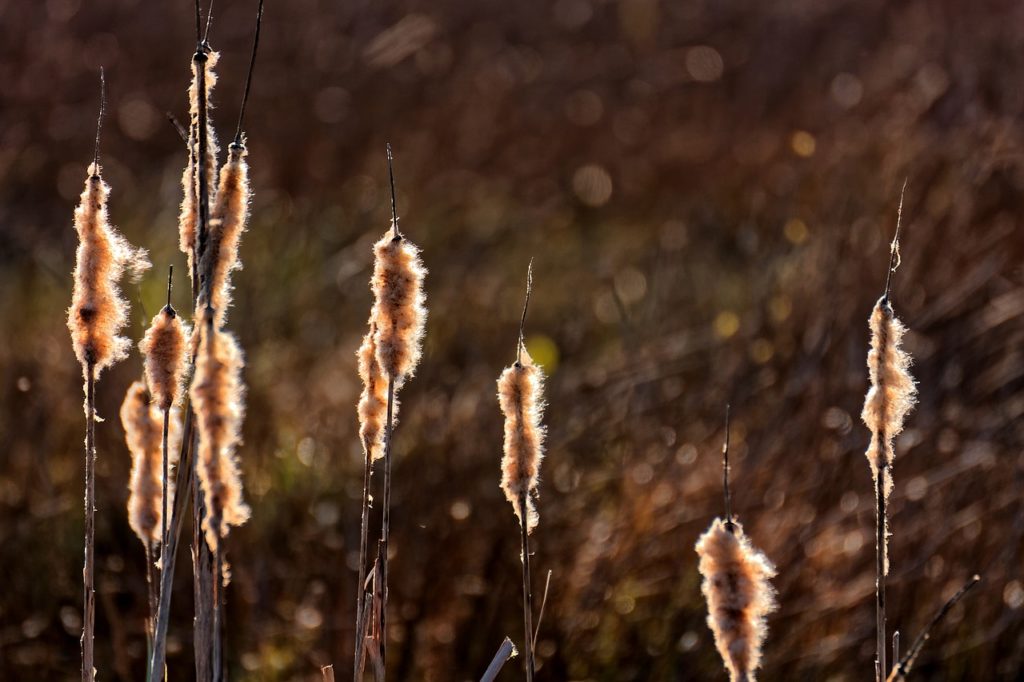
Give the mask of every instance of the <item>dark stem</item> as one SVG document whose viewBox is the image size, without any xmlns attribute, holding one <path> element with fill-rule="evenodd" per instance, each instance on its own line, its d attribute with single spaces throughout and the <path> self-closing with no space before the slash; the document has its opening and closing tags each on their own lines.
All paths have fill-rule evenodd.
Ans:
<svg viewBox="0 0 1024 682">
<path fill-rule="evenodd" d="M 727 530 L 732 532 L 734 527 L 731 506 L 731 497 L 729 485 L 729 460 L 730 410 L 731 406 L 728 403 L 726 407 L 725 428 L 725 437 L 722 450 L 723 454 L 723 480 L 724 502 L 726 525 Z"/>
<path fill-rule="evenodd" d="M 153 628 L 155 621 L 157 606 L 156 586 L 157 580 L 155 576 L 154 554 L 152 541 L 144 544 L 145 551 L 147 590 L 148 594 L 149 616 L 146 629 L 147 642 L 152 648 L 152 640 L 154 632 Z"/>
<path fill-rule="evenodd" d="M 199 0 L 195 0 L 195 15 L 196 33 L 196 37 L 197 45 L 202 43 L 202 39 L 201 31 L 202 29 L 201 16 L 200 5 Z"/>
<path fill-rule="evenodd" d="M 899 239 L 903 204 L 905 191 L 907 184 L 906 178 L 902 187 L 898 211 L 897 223 L 894 238 L 890 246 L 890 258 L 883 297 L 883 301 L 888 302 L 891 288 L 891 279 L 892 275 L 899 263 L 897 259 L 899 252 Z"/>
<path fill-rule="evenodd" d="M 182 141 L 188 144 L 189 140 L 187 131 L 172 113 L 168 111 L 169 112 L 165 112 L 165 116 L 174 129 L 175 129 Z"/>
<path fill-rule="evenodd" d="M 173 269 L 173 265 L 169 265 L 168 271 L 167 290 L 166 309 L 173 313 L 172 300 Z"/>
<path fill-rule="evenodd" d="M 394 175 L 393 166 L 393 155 L 390 143 L 387 143 L 386 147 L 387 153 L 388 167 L 391 195 L 392 223 L 393 237 L 397 240 L 400 236 L 398 225 L 399 219 L 397 213 L 397 207 Z"/>
<path fill-rule="evenodd" d="M 924 644 L 928 641 L 932 630 L 963 597 L 981 580 L 980 575 L 974 575 L 969 581 L 940 608 L 916 639 L 907 653 L 894 668 L 888 679 L 898 681 L 904 679 L 910 672 Z"/>
<path fill-rule="evenodd" d="M 100 134 L 103 120 L 106 108 L 105 75 L 102 65 L 100 68 L 100 105 L 97 119 L 95 140 L 94 153 L 94 167 L 95 175 L 99 176 L 100 142 Z"/>
<path fill-rule="evenodd" d="M 549 569 L 547 573 L 541 606 L 539 612 L 537 621 L 534 627 L 534 631 L 531 643 L 533 648 L 535 649 L 547 602 L 552 574 L 552 570 Z"/>
<path fill-rule="evenodd" d="M 355 640 L 354 655 L 354 681 L 359 682 L 361 671 L 361 655 L 363 644 L 363 636 L 365 613 L 363 606 L 366 577 L 366 568 L 369 520 L 369 498 L 372 464 L 372 451 L 369 443 L 364 443 L 365 454 L 362 503 L 361 510 L 361 529 L 358 582 L 357 591 Z"/>
<path fill-rule="evenodd" d="M 198 258 L 203 257 L 208 238 L 209 222 L 209 192 L 207 172 L 208 132 L 208 105 L 206 89 L 206 66 L 208 58 L 206 54 L 202 49 L 198 49 L 192 58 L 197 65 L 198 117 L 197 129 L 198 147 L 196 160 L 199 210 L 198 223 Z M 200 298 L 204 298 L 210 283 L 206 281 L 201 283 Z"/>
<path fill-rule="evenodd" d="M 212 625 L 213 635 L 213 659 L 212 672 L 214 682 L 220 682 L 223 676 L 222 643 L 222 550 L 223 538 L 220 537 L 220 522 L 215 520 L 214 525 L 218 543 L 217 549 L 213 552 L 214 560 L 213 601 L 213 621 Z"/>
<path fill-rule="evenodd" d="M 169 459 L 168 437 L 169 435 L 169 408 L 165 408 L 163 412 L 162 445 L 162 477 L 161 481 L 162 501 L 161 532 L 161 557 L 163 556 L 163 549 L 167 542 L 168 526 L 168 503 Z M 161 558 L 161 571 L 163 569 L 163 562 Z"/>
<path fill-rule="evenodd" d="M 242 145 L 242 130 L 245 111 L 250 92 L 251 84 L 255 66 L 263 12 L 264 0 L 260 0 L 258 8 L 254 38 L 249 67 L 246 79 L 236 132 L 233 144 Z"/>
<path fill-rule="evenodd" d="M 522 353 L 524 346 L 524 330 L 526 318 L 532 290 L 532 266 L 533 260 L 532 257 L 528 265 L 527 282 L 525 300 L 522 312 L 518 336 L 516 366 L 521 366 Z"/>
<path fill-rule="evenodd" d="M 85 500 L 83 591 L 83 632 L 81 642 L 82 664 L 82 682 L 94 682 L 94 634 L 95 612 L 94 569 L 95 523 L 95 463 L 96 459 L 95 440 L 95 363 L 89 362 L 86 367 L 86 432 L 85 455 Z"/>
<path fill-rule="evenodd" d="M 523 587 L 523 607 L 525 636 L 524 641 L 524 664 L 527 682 L 532 682 L 534 675 L 534 662 L 532 642 L 533 635 L 532 616 L 532 594 L 529 555 L 527 493 L 524 489 L 520 494 L 519 502 L 521 538 L 521 544 L 523 571 L 522 575 Z"/>
<path fill-rule="evenodd" d="M 194 442 L 193 433 L 193 415 L 190 405 L 186 401 L 185 408 L 185 420 L 179 462 L 176 475 L 176 497 L 168 535 L 162 549 L 159 601 L 150 670 L 151 679 L 155 682 L 162 682 L 164 678 L 166 647 L 174 572 L 176 563 L 176 552 L 189 503 L 193 470 L 191 463 Z"/>
<path fill-rule="evenodd" d="M 214 0 L 211 0 L 207 15 L 207 19 L 202 41 L 203 46 L 208 46 L 208 38 L 212 22 L 213 11 L 214 5 Z"/>
<path fill-rule="evenodd" d="M 218 672 L 215 666 L 216 648 L 216 559 L 203 531 L 203 519 L 207 517 L 216 529 L 220 520 L 210 515 L 206 495 L 200 483 L 199 466 L 199 432 L 194 428 L 193 487 L 193 542 L 195 611 L 194 622 L 194 645 L 197 682 L 215 681 Z M 204 342 L 206 351 L 212 360 L 215 352 L 214 314 L 210 305 L 204 308 Z"/>
<path fill-rule="evenodd" d="M 887 540 L 885 536 L 887 523 L 886 499 L 884 490 L 888 464 L 883 462 L 878 468 L 876 476 L 876 589 L 876 658 L 879 681 L 886 669 L 886 548 Z"/>
<path fill-rule="evenodd" d="M 387 622 L 388 580 L 389 563 L 388 558 L 390 523 L 393 424 L 393 414 L 395 390 L 395 381 L 394 377 L 389 377 L 386 419 L 385 440 L 384 491 L 383 497 L 382 528 L 380 550 L 381 573 L 382 581 L 381 589 L 380 640 L 380 648 L 382 664 L 386 672 Z"/>
</svg>

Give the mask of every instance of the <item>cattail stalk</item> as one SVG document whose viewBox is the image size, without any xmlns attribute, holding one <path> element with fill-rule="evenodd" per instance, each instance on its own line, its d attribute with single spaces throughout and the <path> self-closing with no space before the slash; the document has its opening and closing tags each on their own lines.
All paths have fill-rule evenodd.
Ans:
<svg viewBox="0 0 1024 682">
<path fill-rule="evenodd" d="M 107 208 L 109 188 L 102 178 L 99 157 L 100 130 L 105 108 L 105 80 L 101 69 L 101 101 L 98 117 L 93 160 L 89 167 L 84 189 L 74 215 L 74 223 L 79 239 L 73 276 L 74 285 L 67 323 L 76 357 L 82 367 L 84 383 L 86 428 L 85 457 L 83 604 L 83 632 L 81 640 L 82 667 L 81 674 L 83 682 L 92 682 L 95 676 L 94 635 L 95 611 L 94 573 L 95 519 L 95 471 L 96 459 L 95 436 L 95 385 L 102 370 L 125 357 L 130 346 L 129 340 L 118 335 L 127 321 L 127 304 L 121 297 L 118 284 L 126 267 L 138 276 L 148 265 L 144 251 L 132 247 L 109 223 Z"/>
<path fill-rule="evenodd" d="M 865 400 L 861 418 L 872 433 L 866 453 L 873 477 L 876 507 L 876 680 L 881 682 L 886 672 L 886 580 L 889 570 L 887 501 L 893 487 L 891 468 L 895 457 L 893 440 L 902 431 L 905 418 L 915 402 L 916 388 L 909 371 L 910 356 L 901 349 L 901 341 L 906 329 L 896 317 L 890 303 L 892 274 L 899 265 L 899 239 L 903 200 L 901 192 L 895 235 L 890 247 L 890 261 L 883 295 L 875 305 L 869 323 L 871 334 L 871 346 L 867 361 L 871 384 Z"/>
<path fill-rule="evenodd" d="M 530 566 L 529 535 L 540 521 L 534 502 L 539 480 L 539 469 L 543 456 L 544 427 L 541 423 L 543 408 L 543 373 L 533 362 L 524 346 L 524 328 L 532 287 L 532 260 L 528 270 L 526 296 L 519 329 L 516 361 L 502 372 L 497 382 L 499 405 L 505 418 L 501 487 L 519 519 L 521 544 L 524 634 L 524 665 L 527 682 L 533 682 L 535 663 L 533 649 L 534 631 L 532 621 L 532 584 Z"/>
<path fill-rule="evenodd" d="M 724 520 L 717 517 L 695 545 L 700 558 L 699 571 L 703 577 L 702 590 L 708 605 L 708 625 L 732 682 L 752 682 L 762 656 L 762 647 L 767 633 L 766 616 L 776 608 L 773 589 L 768 581 L 777 573 L 770 561 L 751 544 L 742 527 L 732 516 L 728 480 L 728 418 L 727 408 L 725 442 L 723 446 L 723 483 L 726 511 Z"/>
<path fill-rule="evenodd" d="M 365 467 L 372 466 L 375 451 L 374 442 L 380 429 L 380 390 L 383 377 L 387 377 L 383 435 L 384 481 L 381 535 L 378 545 L 378 560 L 380 571 L 380 667 L 386 670 L 387 611 L 388 591 L 388 548 L 390 533 L 390 514 L 393 430 L 397 404 L 397 392 L 406 380 L 412 376 L 421 357 L 421 347 L 427 313 L 422 285 L 426 272 L 419 258 L 419 249 L 399 231 L 395 192 L 392 150 L 388 143 L 387 152 L 392 201 L 392 227 L 374 246 L 375 261 L 371 285 L 375 299 L 371 314 L 372 341 L 364 340 L 364 347 L 360 349 L 360 358 L 372 352 L 378 368 L 374 370 L 372 361 L 361 362 L 361 371 L 364 375 L 364 394 L 359 407 L 362 437 L 365 451 Z M 366 615 L 365 607 L 357 606 L 357 628 L 354 678 L 358 680 L 363 651 L 360 632 Z M 369 471 L 364 470 L 364 524 L 369 498 Z M 365 576 L 365 557 L 361 557 L 361 575 Z"/>
</svg>

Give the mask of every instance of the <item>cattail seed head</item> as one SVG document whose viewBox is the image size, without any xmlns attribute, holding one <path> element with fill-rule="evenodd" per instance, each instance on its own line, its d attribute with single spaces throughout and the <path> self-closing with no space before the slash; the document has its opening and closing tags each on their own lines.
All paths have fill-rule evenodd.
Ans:
<svg viewBox="0 0 1024 682">
<path fill-rule="evenodd" d="M 213 550 L 218 549 L 220 538 L 228 534 L 230 527 L 243 525 L 250 517 L 250 510 L 242 498 L 242 489 L 237 452 L 244 409 L 243 390 L 240 373 L 244 365 L 241 353 L 233 336 L 229 333 L 216 331 L 210 320 L 209 309 L 199 324 L 202 328 L 198 354 L 190 395 L 196 415 L 200 438 L 198 471 L 206 508 L 203 527 L 208 545 Z"/>
<path fill-rule="evenodd" d="M 151 395 L 142 381 L 135 381 L 130 385 L 120 410 L 120 416 L 132 462 L 129 487 L 128 514 L 130 527 L 145 545 L 152 547 L 160 543 L 163 501 L 162 483 L 163 453 L 162 443 L 163 411 L 151 401 Z M 168 453 L 176 453 L 180 440 L 180 415 L 176 409 L 169 417 Z M 173 498 L 173 478 L 168 481 L 168 506 Z M 176 457 L 170 454 L 169 464 L 176 464 Z"/>
<path fill-rule="evenodd" d="M 172 307 L 166 306 L 155 315 L 139 346 L 145 358 L 145 368 L 146 380 L 153 396 L 154 403 L 162 410 L 168 410 L 179 401 L 182 391 L 182 381 L 185 369 L 184 359 L 187 330 Z"/>
<path fill-rule="evenodd" d="M 211 51 L 205 54 L 205 60 L 191 59 L 192 78 L 188 91 L 190 106 L 190 122 L 188 143 L 189 159 L 182 176 L 183 198 L 179 214 L 179 248 L 187 256 L 191 271 L 193 254 L 197 244 L 197 231 L 199 216 L 198 185 L 198 172 L 199 78 L 200 63 L 204 66 L 205 89 L 207 108 L 212 108 L 211 93 L 217 81 L 215 67 L 219 59 L 219 53 Z M 205 173 L 211 198 L 216 189 L 217 165 L 219 150 L 214 129 L 207 115 Z"/>
<path fill-rule="evenodd" d="M 359 375 L 363 383 L 363 389 L 357 408 L 360 425 L 360 435 L 365 454 L 372 462 L 384 457 L 383 441 L 387 407 L 387 379 L 382 372 L 377 357 L 375 337 L 377 332 L 373 316 L 370 317 L 369 328 L 357 353 Z M 395 396 L 392 407 L 392 417 L 393 425 L 397 418 L 398 408 L 398 400 Z"/>
<path fill-rule="evenodd" d="M 421 347 L 427 313 L 423 288 L 423 281 L 426 271 L 419 257 L 419 249 L 402 235 L 395 236 L 390 230 L 374 245 L 375 263 L 371 286 L 375 296 L 374 316 L 377 332 L 375 341 L 377 358 L 385 375 L 400 383 L 413 374 L 421 356 Z"/>
<path fill-rule="evenodd" d="M 880 299 L 874 308 L 869 323 L 871 331 L 871 344 L 867 361 L 870 377 L 870 386 L 861 416 L 865 424 L 871 431 L 871 440 L 866 453 L 873 473 L 877 476 L 879 470 L 894 461 L 893 439 L 902 431 L 905 419 L 916 400 L 916 385 L 908 370 L 912 359 L 901 347 L 901 341 L 906 329 L 896 317 L 887 301 Z"/>
<path fill-rule="evenodd" d="M 520 361 L 503 370 L 497 382 L 499 404 L 505 418 L 501 487 L 521 521 L 526 514 L 527 530 L 531 531 L 538 525 L 539 517 L 533 499 L 538 487 L 540 465 L 543 458 L 543 445 L 545 430 L 541 422 L 544 407 L 543 392 L 544 373 L 533 362 L 524 348 Z M 521 509 L 521 498 L 525 493 L 527 505 L 525 510 Z"/>
<path fill-rule="evenodd" d="M 227 309 L 231 303 L 230 273 L 239 268 L 238 251 L 241 235 L 245 229 L 249 211 L 250 191 L 246 158 L 247 150 L 243 143 L 232 143 L 229 147 L 228 160 L 220 171 L 220 179 L 211 216 L 208 240 L 200 263 L 201 279 L 209 282 L 201 287 L 200 305 L 205 307 L 208 297 L 216 313 L 215 326 L 223 326 Z"/>
<path fill-rule="evenodd" d="M 776 608 L 773 589 L 768 581 L 776 574 L 775 569 L 766 557 L 752 546 L 739 523 L 733 521 L 729 524 L 717 517 L 695 545 L 699 558 L 699 571 L 703 577 L 702 590 L 707 602 L 709 614 L 707 621 L 732 682 L 753 682 L 754 674 L 760 663 L 763 643 L 767 633 L 766 616 Z"/>
<path fill-rule="evenodd" d="M 83 367 L 94 365 L 96 378 L 101 370 L 124 358 L 130 347 L 130 340 L 118 335 L 127 321 L 128 305 L 120 296 L 119 282 L 126 267 L 135 279 L 150 266 L 145 251 L 131 246 L 109 223 L 107 201 L 110 189 L 100 176 L 100 168 L 92 163 L 74 218 L 75 228 L 79 237 L 74 273 L 73 299 L 68 314 L 68 324 L 76 357 Z"/>
</svg>

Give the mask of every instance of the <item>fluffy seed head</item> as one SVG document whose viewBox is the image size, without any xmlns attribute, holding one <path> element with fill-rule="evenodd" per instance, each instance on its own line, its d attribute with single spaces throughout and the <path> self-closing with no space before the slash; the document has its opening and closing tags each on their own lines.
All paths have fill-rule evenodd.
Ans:
<svg viewBox="0 0 1024 682">
<path fill-rule="evenodd" d="M 187 331 L 173 308 L 166 306 L 155 315 L 140 344 L 140 349 L 145 357 L 145 366 L 146 380 L 153 396 L 153 403 L 162 410 L 168 409 L 179 401 L 182 391 L 182 381 L 185 369 L 184 355 Z"/>
<path fill-rule="evenodd" d="M 120 410 L 120 416 L 132 462 L 129 487 L 128 514 L 130 527 L 145 545 L 152 547 L 160 543 L 163 498 L 162 485 L 163 452 L 162 443 L 163 411 L 150 401 L 151 395 L 142 381 L 135 381 L 128 389 Z M 168 453 L 176 453 L 180 444 L 180 415 L 176 409 L 169 417 Z M 173 477 L 169 481 L 168 497 L 169 505 L 173 499 Z M 172 454 L 168 464 L 176 464 L 176 457 Z"/>
<path fill-rule="evenodd" d="M 533 499 L 538 487 L 540 465 L 543 458 L 543 445 L 545 430 L 541 422 L 544 408 L 543 393 L 543 371 L 537 367 L 524 348 L 520 361 L 505 369 L 497 381 L 499 406 L 505 417 L 501 488 L 521 521 L 525 512 L 528 532 L 538 525 L 539 517 Z M 525 510 L 521 509 L 521 496 L 525 493 L 527 502 Z"/>
<path fill-rule="evenodd" d="M 879 470 L 893 463 L 894 458 L 893 439 L 902 431 L 905 419 L 916 401 L 916 385 L 908 370 L 912 359 L 901 347 L 901 341 L 906 329 L 896 317 L 887 301 L 880 299 L 873 310 L 869 323 L 871 331 L 871 344 L 867 361 L 870 377 L 870 386 L 861 416 L 872 435 L 866 454 L 874 476 L 878 475 Z"/>
<path fill-rule="evenodd" d="M 197 244 L 197 229 L 199 216 L 198 191 L 198 158 L 199 91 L 198 86 L 199 64 L 194 58 L 191 63 L 192 79 L 188 91 L 190 106 L 190 123 L 188 144 L 189 160 L 183 172 L 182 181 L 183 197 L 179 214 L 179 248 L 188 258 L 191 272 L 193 252 Z M 217 164 L 219 149 L 212 123 L 207 115 L 207 148 L 205 158 L 205 168 L 210 196 L 213 197 L 216 190 Z M 212 108 L 212 91 L 217 81 L 215 67 L 220 55 L 216 52 L 210 52 L 206 54 L 205 67 L 205 85 L 207 108 Z"/>
<path fill-rule="evenodd" d="M 209 291 L 212 298 L 212 306 L 216 312 L 215 326 L 223 326 L 227 309 L 231 303 L 230 273 L 239 268 L 238 251 L 241 235 L 245 230 L 249 210 L 250 190 L 248 178 L 247 151 L 243 143 L 229 145 L 228 161 L 221 169 L 219 185 L 211 214 L 209 236 L 200 267 L 201 277 L 209 280 Z M 201 296 L 200 305 L 205 305 L 207 297 Z"/>
<path fill-rule="evenodd" d="M 426 270 L 421 263 L 418 248 L 403 236 L 388 231 L 374 246 L 375 263 L 371 286 L 375 296 L 374 316 L 377 332 L 375 341 L 377 358 L 385 375 L 400 383 L 413 374 L 421 356 L 421 346 L 427 313 L 422 285 Z"/>
<path fill-rule="evenodd" d="M 763 643 L 767 633 L 766 616 L 776 608 L 773 589 L 768 581 L 775 575 L 775 568 L 764 555 L 752 546 L 738 523 L 733 520 L 731 532 L 724 520 L 716 518 L 696 544 L 696 550 L 699 556 L 699 571 L 703 577 L 702 590 L 708 605 L 709 614 L 707 621 L 732 682 L 753 682 L 754 674 L 760 663 Z"/>
<path fill-rule="evenodd" d="M 130 340 L 118 335 L 127 321 L 128 305 L 120 296 L 119 282 L 126 267 L 136 279 L 149 265 L 145 250 L 133 248 L 110 224 L 107 211 L 109 187 L 101 178 L 99 166 L 92 164 L 89 169 L 84 189 L 74 215 L 74 223 L 79 239 L 74 272 L 73 301 L 68 313 L 68 324 L 76 357 L 83 367 L 94 364 L 96 378 L 103 369 L 124 358 L 130 347 Z"/>
<path fill-rule="evenodd" d="M 364 386 L 357 408 L 360 425 L 360 435 L 365 455 L 373 461 L 384 457 L 383 440 L 385 426 L 387 402 L 387 379 L 383 374 L 377 358 L 375 338 L 376 334 L 376 326 L 371 314 L 369 328 L 357 353 L 359 374 Z M 393 424 L 397 418 L 398 401 L 396 396 L 393 400 L 392 413 Z"/>
<path fill-rule="evenodd" d="M 198 472 L 207 513 L 202 526 L 211 550 L 217 550 L 221 538 L 227 535 L 231 527 L 245 524 L 251 511 L 242 498 L 242 487 L 237 456 L 242 418 L 244 413 L 243 390 L 240 373 L 244 365 L 240 351 L 233 336 L 225 332 L 219 332 L 210 324 L 207 312 L 206 319 L 198 323 L 202 328 L 195 372 L 190 394 L 197 418 L 200 439 Z"/>
</svg>

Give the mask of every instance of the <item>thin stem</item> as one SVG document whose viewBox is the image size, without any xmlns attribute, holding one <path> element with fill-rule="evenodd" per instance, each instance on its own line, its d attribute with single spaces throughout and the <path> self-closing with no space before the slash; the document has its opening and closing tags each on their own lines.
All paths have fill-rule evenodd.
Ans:
<svg viewBox="0 0 1024 682">
<path fill-rule="evenodd" d="M 174 114 L 168 111 L 169 112 L 165 112 L 165 116 L 174 129 L 175 129 L 182 141 L 188 144 L 188 134 L 184 127 L 177 119 Z"/>
<path fill-rule="evenodd" d="M 215 533 L 218 538 L 218 548 L 213 552 L 214 558 L 213 603 L 213 660 L 212 673 L 214 682 L 221 682 L 223 669 L 222 656 L 222 596 L 221 592 L 222 580 L 222 548 L 223 540 L 220 536 L 220 521 L 214 521 Z"/>
<path fill-rule="evenodd" d="M 395 185 L 393 166 L 393 155 L 390 143 L 387 143 L 386 147 L 387 153 L 388 167 L 391 196 L 392 222 L 393 238 L 397 239 L 401 236 L 399 231 L 398 224 L 399 219 L 397 213 L 397 209 Z"/>
<path fill-rule="evenodd" d="M 876 651 L 876 658 L 879 682 L 886 668 L 886 536 L 887 517 L 885 489 L 885 480 L 888 464 L 884 463 L 878 469 L 875 482 L 876 504 Z"/>
<path fill-rule="evenodd" d="M 727 529 L 731 532 L 734 526 L 731 505 L 731 497 L 729 485 L 729 454 L 730 432 L 730 415 L 731 407 L 728 403 L 726 407 L 725 428 L 725 437 L 722 450 L 723 454 L 723 480 L 724 502 L 726 525 Z"/>
<path fill-rule="evenodd" d="M 552 574 L 552 570 L 549 569 L 546 576 L 544 592 L 543 591 L 542 601 L 534 631 L 533 636 L 531 641 L 533 648 L 536 648 L 536 644 L 542 622 L 548 596 Z"/>
<path fill-rule="evenodd" d="M 148 594 L 149 616 L 146 629 L 147 641 L 151 648 L 154 631 L 153 629 L 157 608 L 156 583 L 155 574 L 154 551 L 152 542 L 146 542 L 144 546 L 145 551 L 146 571 L 147 588 Z"/>
<path fill-rule="evenodd" d="M 197 176 L 199 212 L 198 219 L 198 257 L 203 258 L 208 238 L 209 222 L 209 192 L 207 172 L 208 132 L 208 105 L 206 89 L 206 66 L 208 58 L 205 52 L 200 47 L 192 57 L 197 66 L 198 114 L 198 126 Z M 200 298 L 208 298 L 209 278 L 204 276 L 204 281 L 200 283 Z"/>
<path fill-rule="evenodd" d="M 500 646 L 494 657 L 485 672 L 481 678 L 480 682 L 493 682 L 504 665 L 510 658 L 516 655 L 517 651 L 513 643 L 510 638 L 506 637 Z"/>
<path fill-rule="evenodd" d="M 887 679 L 892 682 L 898 682 L 904 679 L 910 672 L 924 644 L 928 641 L 932 630 L 963 597 L 982 579 L 976 574 L 955 594 L 940 608 L 917 638 L 907 653 L 894 668 Z"/>
<path fill-rule="evenodd" d="M 106 109 L 105 74 L 103 67 L 101 65 L 100 70 L 100 105 L 97 119 L 93 162 L 97 176 L 99 173 L 100 147 L 100 136 L 102 124 Z"/>
<path fill-rule="evenodd" d="M 236 132 L 233 144 L 242 145 L 242 130 L 245 111 L 250 92 L 251 84 L 255 66 L 263 12 L 264 0 L 260 0 L 258 8 L 254 38 L 249 68 L 246 79 Z"/>
<path fill-rule="evenodd" d="M 214 0 L 211 0 L 207 15 L 207 19 L 205 28 L 202 40 L 203 45 L 208 45 L 208 38 L 210 30 L 212 24 L 212 20 L 214 4 Z"/>
<path fill-rule="evenodd" d="M 907 184 L 907 179 L 905 179 L 902 188 L 898 210 L 897 223 L 894 238 L 890 245 L 890 258 L 883 297 L 883 301 L 888 302 L 891 288 L 891 278 L 893 273 L 899 266 L 899 241 L 903 204 L 905 192 Z"/>
<path fill-rule="evenodd" d="M 524 641 L 524 664 L 527 682 L 533 682 L 534 672 L 534 662 L 532 640 L 533 636 L 532 617 L 532 595 L 529 556 L 529 541 L 527 507 L 527 493 L 524 489 L 520 494 L 519 504 L 520 508 L 521 547 L 523 570 L 522 576 L 523 586 L 523 607 L 525 636 Z"/>
<path fill-rule="evenodd" d="M 388 551 L 390 524 L 393 424 L 393 414 L 395 391 L 395 377 L 389 377 L 385 437 L 385 460 L 382 529 L 380 551 L 382 586 L 381 584 L 380 645 L 382 665 L 386 672 L 387 623 L 388 575 L 389 562 L 388 557 Z"/>
<path fill-rule="evenodd" d="M 521 366 L 522 352 L 524 348 L 524 330 L 526 318 L 532 290 L 532 269 L 533 259 L 532 257 L 528 265 L 527 282 L 525 300 L 522 312 L 518 335 L 517 350 L 516 367 Z"/>
<path fill-rule="evenodd" d="M 179 493 L 176 498 L 168 536 L 162 550 L 159 601 L 150 671 L 151 679 L 155 682 L 162 682 L 164 678 L 166 648 L 173 580 L 176 562 L 176 549 L 179 543 L 186 511 L 189 505 L 193 470 L 191 463 L 194 442 L 193 433 L 193 415 L 190 405 L 186 401 L 185 410 L 185 418 L 179 463 L 176 478 L 176 489 Z"/>
<path fill-rule="evenodd" d="M 85 512 L 84 543 L 83 596 L 84 605 L 83 632 L 81 641 L 82 663 L 82 682 L 94 682 L 94 634 L 95 612 L 94 569 L 95 523 L 95 463 L 96 459 L 95 438 L 95 363 L 89 362 L 86 367 L 86 433 L 85 456 Z"/>
<path fill-rule="evenodd" d="M 363 488 L 361 512 L 361 530 L 359 564 L 359 573 L 357 591 L 355 642 L 354 661 L 354 682 L 358 682 L 361 672 L 360 662 L 363 645 L 363 636 L 365 613 L 363 606 L 366 577 L 366 567 L 369 520 L 369 499 L 372 464 L 372 450 L 369 443 L 364 443 L 365 454 Z"/>
</svg>

